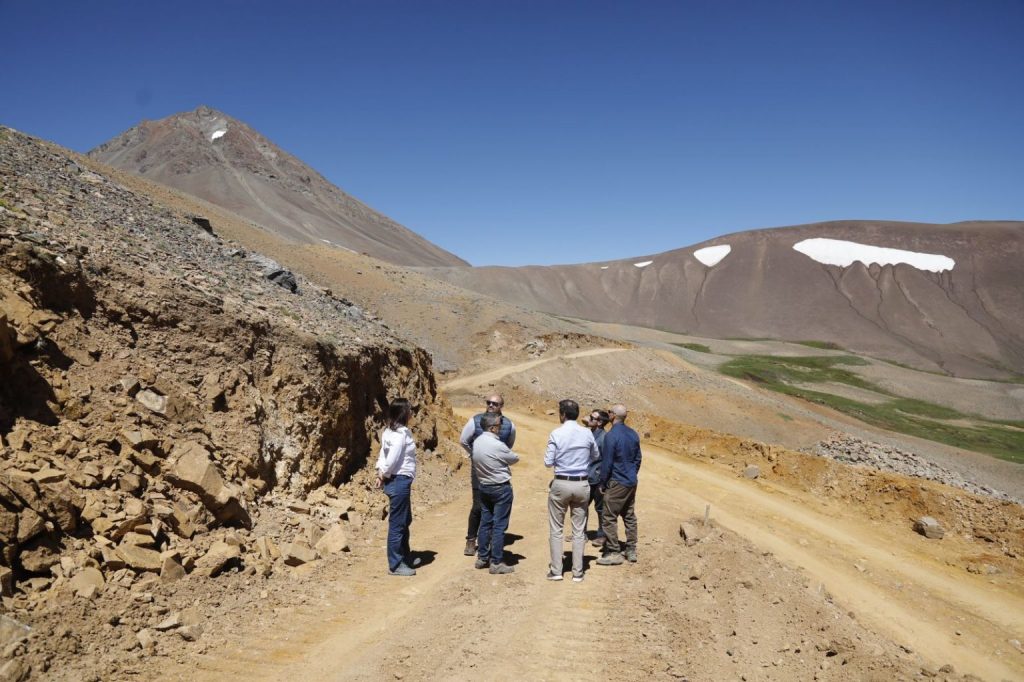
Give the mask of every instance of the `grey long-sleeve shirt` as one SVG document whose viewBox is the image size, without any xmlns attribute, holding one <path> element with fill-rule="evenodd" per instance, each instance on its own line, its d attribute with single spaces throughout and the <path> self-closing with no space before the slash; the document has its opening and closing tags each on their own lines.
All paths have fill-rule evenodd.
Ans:
<svg viewBox="0 0 1024 682">
<path fill-rule="evenodd" d="M 474 477 L 478 480 L 480 485 L 491 485 L 509 482 L 511 478 L 510 466 L 519 461 L 519 456 L 512 452 L 509 447 L 499 440 L 496 435 L 488 431 L 483 433 L 474 440 L 472 448 L 472 465 Z"/>
</svg>

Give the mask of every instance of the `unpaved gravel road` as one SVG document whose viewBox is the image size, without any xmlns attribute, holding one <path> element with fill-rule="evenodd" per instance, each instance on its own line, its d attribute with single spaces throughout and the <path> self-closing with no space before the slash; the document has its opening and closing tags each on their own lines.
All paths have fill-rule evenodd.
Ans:
<svg viewBox="0 0 1024 682">
<path fill-rule="evenodd" d="M 866 522 L 855 507 L 827 501 L 765 481 L 738 478 L 733 470 L 646 445 L 638 502 L 640 563 L 615 567 L 595 566 L 596 551 L 588 547 L 588 571 L 583 584 L 546 582 L 547 550 L 546 493 L 550 474 L 542 465 L 542 452 L 555 419 L 511 412 L 519 433 L 516 449 L 524 458 L 514 469 L 515 501 L 507 550 L 517 572 L 503 577 L 472 569 L 472 558 L 461 555 L 469 488 L 458 500 L 418 514 L 412 528 L 413 549 L 433 553 L 414 579 L 399 579 L 386 575 L 382 537 L 376 539 L 380 554 L 357 562 L 330 584 L 318 585 L 307 604 L 278 612 L 273 627 L 239 633 L 234 644 L 195 659 L 189 672 L 191 679 L 356 680 L 387 679 L 600 679 L 652 676 L 656 679 L 908 679 L 926 667 L 931 673 L 943 665 L 990 680 L 1024 679 L 1024 655 L 1010 643 L 1024 634 L 1024 588 L 1004 580 L 1000 585 L 951 565 L 943 544 L 912 534 L 904 523 Z M 706 541 L 687 549 L 677 536 L 680 521 L 702 514 L 709 503 L 716 532 Z"/>
</svg>

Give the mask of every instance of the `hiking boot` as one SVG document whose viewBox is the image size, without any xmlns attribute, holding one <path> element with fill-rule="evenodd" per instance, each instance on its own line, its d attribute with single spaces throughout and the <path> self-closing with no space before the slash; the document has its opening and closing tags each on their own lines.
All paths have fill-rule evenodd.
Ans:
<svg viewBox="0 0 1024 682">
<path fill-rule="evenodd" d="M 407 577 L 416 575 L 416 571 L 405 564 L 401 563 L 393 570 L 389 571 L 389 574 L 393 576 L 398 576 Z"/>
<path fill-rule="evenodd" d="M 549 569 L 549 571 L 546 576 L 546 579 L 550 581 L 562 581 L 563 579 L 562 574 L 554 572 Z"/>
<path fill-rule="evenodd" d="M 637 553 L 635 548 L 627 548 L 625 551 L 625 559 L 631 563 L 637 563 Z"/>
<path fill-rule="evenodd" d="M 489 560 L 485 559 L 479 559 L 479 558 L 475 561 L 474 568 L 477 569 L 481 569 L 488 568 L 490 564 Z"/>
<path fill-rule="evenodd" d="M 475 556 L 477 552 L 477 543 L 475 539 L 467 539 L 465 548 L 464 555 L 469 556 Z"/>
<path fill-rule="evenodd" d="M 609 566 L 614 565 L 620 565 L 624 563 L 624 558 L 622 554 L 617 552 L 604 554 L 595 562 L 599 565 Z"/>
<path fill-rule="evenodd" d="M 492 574 L 507 574 L 511 573 L 515 570 L 513 566 L 502 563 L 498 563 L 490 566 L 489 573 Z"/>
<path fill-rule="evenodd" d="M 583 582 L 584 578 L 584 575 L 585 574 L 581 573 L 577 575 L 573 575 L 572 580 L 573 582 L 578 583 Z"/>
</svg>

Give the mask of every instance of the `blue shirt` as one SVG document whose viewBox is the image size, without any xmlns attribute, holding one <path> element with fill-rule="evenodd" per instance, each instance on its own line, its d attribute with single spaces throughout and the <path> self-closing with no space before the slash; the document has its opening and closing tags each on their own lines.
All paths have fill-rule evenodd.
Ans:
<svg viewBox="0 0 1024 682">
<path fill-rule="evenodd" d="M 602 446 L 601 485 L 606 486 L 612 479 L 626 486 L 635 487 L 638 483 L 638 474 L 641 464 L 642 454 L 640 448 L 639 436 L 636 431 L 620 422 L 613 425 L 606 435 Z"/>
</svg>

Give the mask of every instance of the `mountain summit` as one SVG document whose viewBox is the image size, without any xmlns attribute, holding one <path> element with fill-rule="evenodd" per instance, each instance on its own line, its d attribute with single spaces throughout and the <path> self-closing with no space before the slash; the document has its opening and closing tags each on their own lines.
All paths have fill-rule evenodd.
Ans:
<svg viewBox="0 0 1024 682">
<path fill-rule="evenodd" d="M 156 121 L 145 121 L 87 153 L 90 157 L 188 193 L 246 217 L 274 233 L 299 243 L 328 243 L 401 265 L 436 266 L 467 264 L 462 259 L 432 243 L 342 191 L 297 158 L 285 152 L 249 126 L 212 108 L 203 106 Z"/>
</svg>

